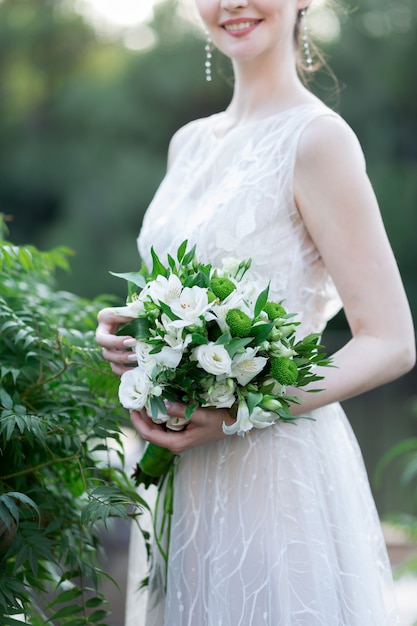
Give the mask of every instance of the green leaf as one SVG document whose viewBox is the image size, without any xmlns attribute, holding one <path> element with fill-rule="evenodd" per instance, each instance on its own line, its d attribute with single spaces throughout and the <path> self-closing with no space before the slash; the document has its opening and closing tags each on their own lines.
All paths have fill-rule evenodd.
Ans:
<svg viewBox="0 0 417 626">
<path fill-rule="evenodd" d="M 180 245 L 177 252 L 177 258 L 180 264 L 181 263 L 185 254 L 188 244 L 188 240 L 184 240 Z"/>
<path fill-rule="evenodd" d="M 249 415 L 251 415 L 255 407 L 259 405 L 262 402 L 263 398 L 263 394 L 259 393 L 255 393 L 249 392 L 246 399 L 249 412 Z"/>
<path fill-rule="evenodd" d="M 81 612 L 83 610 L 80 606 L 73 604 L 62 607 L 51 616 L 48 622 L 54 622 Z"/>
<path fill-rule="evenodd" d="M 151 253 L 153 264 L 151 274 L 152 279 L 154 279 L 161 275 L 166 277 L 168 275 L 168 271 L 165 267 L 160 261 L 153 247 L 151 249 Z"/>
<path fill-rule="evenodd" d="M 108 611 L 102 610 L 96 610 L 88 616 L 88 621 L 93 623 L 98 622 L 103 619 L 109 615 Z"/>
<path fill-rule="evenodd" d="M 255 345 L 259 345 L 265 341 L 268 337 L 274 325 L 272 321 L 271 323 L 259 324 L 252 326 L 251 331 L 251 336 L 253 337 Z"/>
<path fill-rule="evenodd" d="M 114 276 L 125 280 L 134 284 L 142 289 L 146 286 L 146 281 L 144 277 L 141 273 L 137 272 L 133 272 L 121 273 L 110 272 L 110 274 Z"/>
<path fill-rule="evenodd" d="M 70 602 L 78 598 L 82 595 L 82 590 L 78 587 L 74 587 L 64 591 L 57 596 L 53 601 L 49 603 L 48 608 L 55 606 L 57 604 L 63 604 L 67 602 Z"/>
<path fill-rule="evenodd" d="M 189 265 L 193 260 L 195 256 L 196 246 L 195 244 L 190 251 L 186 254 L 184 256 L 182 261 L 182 265 L 185 266 Z"/>
<path fill-rule="evenodd" d="M 209 341 L 207 337 L 198 333 L 194 333 L 191 335 L 192 341 L 192 343 L 196 345 L 204 345 L 208 344 Z"/>
<path fill-rule="evenodd" d="M 254 318 L 258 317 L 266 304 L 268 300 L 269 290 L 269 284 L 266 289 L 261 292 L 256 301 L 254 309 Z"/>
<path fill-rule="evenodd" d="M 131 336 L 139 340 L 144 340 L 148 339 L 150 335 L 149 330 L 149 321 L 145 318 L 140 317 L 132 320 L 125 324 L 119 328 L 116 334 L 119 336 Z"/>
<path fill-rule="evenodd" d="M 240 351 L 250 343 L 252 340 L 251 336 L 246 338 L 233 338 L 230 343 L 225 345 L 225 349 L 226 349 L 230 357 L 232 358 Z"/>
<path fill-rule="evenodd" d="M 173 321 L 174 321 L 181 319 L 173 313 L 169 306 L 165 303 L 161 301 L 160 300 L 159 305 L 160 307 L 165 314 Z"/>
<path fill-rule="evenodd" d="M 12 409 L 13 407 L 13 401 L 10 395 L 6 392 L 4 388 L 0 388 L 0 401 L 4 409 Z"/>
</svg>

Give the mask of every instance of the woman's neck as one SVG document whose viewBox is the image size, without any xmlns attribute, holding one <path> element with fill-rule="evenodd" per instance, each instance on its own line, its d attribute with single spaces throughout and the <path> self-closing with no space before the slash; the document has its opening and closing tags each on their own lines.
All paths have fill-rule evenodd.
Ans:
<svg viewBox="0 0 417 626">
<path fill-rule="evenodd" d="M 298 105 L 316 100 L 315 96 L 304 87 L 297 74 L 294 63 L 277 63 L 275 59 L 273 63 L 263 63 L 261 67 L 259 63 L 233 62 L 235 83 L 232 99 L 226 111 L 227 119 L 235 125 L 254 119 L 258 119 Z"/>
</svg>

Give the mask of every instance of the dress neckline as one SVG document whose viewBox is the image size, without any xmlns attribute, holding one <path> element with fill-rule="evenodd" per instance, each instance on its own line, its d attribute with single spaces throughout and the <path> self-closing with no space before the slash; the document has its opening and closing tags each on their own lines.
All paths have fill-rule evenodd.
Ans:
<svg viewBox="0 0 417 626">
<path fill-rule="evenodd" d="M 222 134 L 217 134 L 215 130 L 215 123 L 225 115 L 225 111 L 213 114 L 206 119 L 210 124 L 210 134 L 218 141 L 225 139 L 230 135 L 236 132 L 241 131 L 275 120 L 286 117 L 299 111 L 305 109 L 316 109 L 320 108 L 327 109 L 325 104 L 318 100 L 319 101 L 301 104 L 270 114 L 260 118 L 246 121 L 231 128 L 226 132 Z"/>
</svg>

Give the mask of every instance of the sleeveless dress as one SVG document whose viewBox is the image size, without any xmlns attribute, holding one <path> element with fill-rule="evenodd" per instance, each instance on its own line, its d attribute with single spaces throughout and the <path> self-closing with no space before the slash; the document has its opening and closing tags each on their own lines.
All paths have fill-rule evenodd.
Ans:
<svg viewBox="0 0 417 626">
<path fill-rule="evenodd" d="M 143 566 L 135 537 L 130 552 L 127 626 L 343 626 L 386 626 L 398 623 L 389 563 L 366 472 L 358 445 L 339 403 L 310 412 L 315 421 L 298 420 L 296 424 L 279 424 L 243 437 L 235 436 L 185 452 L 177 460 L 167 588 L 164 592 L 163 567 L 156 549 L 146 607 L 137 591 L 138 573 Z M 141 257 L 149 265 L 151 244 L 163 259 L 186 238 L 197 245 L 198 259 L 220 266 L 223 257 L 252 258 L 251 274 L 263 289 L 271 279 L 271 298 L 284 301 L 287 310 L 298 314 L 302 335 L 321 331 L 341 306 L 339 296 L 293 201 L 293 175 L 299 137 L 308 124 L 321 115 L 337 115 L 321 103 L 299 106 L 231 130 L 221 138 L 214 133 L 219 114 L 192 122 L 181 130 L 181 147 L 146 214 L 138 241 Z"/>
</svg>

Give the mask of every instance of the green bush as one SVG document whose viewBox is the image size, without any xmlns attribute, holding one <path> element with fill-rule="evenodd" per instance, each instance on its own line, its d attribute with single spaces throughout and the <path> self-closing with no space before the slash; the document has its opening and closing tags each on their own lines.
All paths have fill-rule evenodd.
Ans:
<svg viewBox="0 0 417 626">
<path fill-rule="evenodd" d="M 101 531 L 112 517 L 126 518 L 137 514 L 143 504 L 124 468 L 120 429 L 126 417 L 117 400 L 117 379 L 102 358 L 94 337 L 97 310 L 103 305 L 103 298 L 90 301 L 54 289 L 55 269 L 67 267 L 68 252 L 62 248 L 43 253 L 31 246 L 17 247 L 0 238 L 0 613 L 0 624 L 23 624 L 15 617 L 24 615 L 26 623 L 80 626 L 86 624 L 103 624 L 109 612 L 105 597 L 96 589 L 102 573 L 99 561 Z M 111 463 L 111 456 L 118 456 L 119 463 Z M 5 228 L 0 216 L 0 229 Z"/>
</svg>

